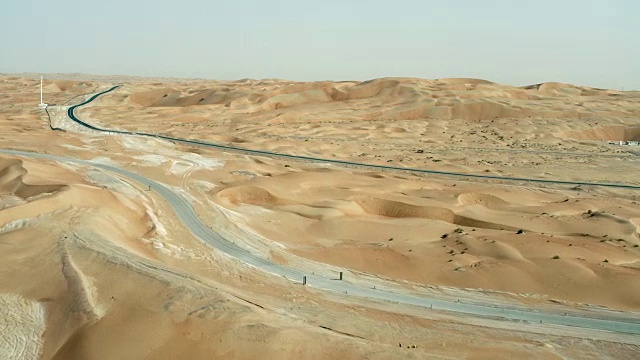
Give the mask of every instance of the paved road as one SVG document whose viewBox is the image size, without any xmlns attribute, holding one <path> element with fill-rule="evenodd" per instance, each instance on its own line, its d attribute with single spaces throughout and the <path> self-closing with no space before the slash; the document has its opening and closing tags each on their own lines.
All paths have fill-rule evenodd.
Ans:
<svg viewBox="0 0 640 360">
<path fill-rule="evenodd" d="M 640 320 L 636 314 L 630 314 L 629 319 L 623 319 L 621 315 L 610 319 L 591 317 L 546 313 L 525 308 L 509 307 L 499 307 L 488 304 L 461 302 L 433 298 L 413 294 L 370 288 L 346 282 L 306 274 L 298 270 L 274 263 L 227 240 L 203 223 L 189 202 L 184 196 L 157 182 L 133 172 L 114 166 L 65 157 L 14 150 L 6 150 L 0 149 L 0 153 L 15 156 L 42 159 L 94 167 L 117 174 L 142 184 L 148 185 L 168 202 L 184 225 L 198 238 L 218 250 L 246 264 L 275 275 L 282 276 L 295 281 L 301 281 L 303 276 L 307 276 L 308 286 L 347 295 L 412 305 L 431 309 L 448 311 L 481 317 L 494 318 L 532 323 L 540 323 L 560 325 L 588 329 L 609 331 L 640 335 Z"/>
<path fill-rule="evenodd" d="M 78 164 L 95 167 L 118 174 L 140 183 L 149 185 L 172 206 L 176 214 L 190 231 L 198 238 L 220 251 L 258 269 L 299 282 L 303 276 L 307 277 L 308 285 L 319 289 L 366 298 L 400 303 L 482 317 L 495 318 L 532 323 L 544 323 L 588 329 L 609 331 L 640 335 L 640 321 L 636 313 L 628 313 L 629 318 L 625 319 L 620 316 L 605 318 L 604 313 L 599 313 L 593 317 L 566 315 L 542 312 L 525 308 L 509 307 L 499 307 L 488 304 L 457 302 L 412 294 L 365 287 L 342 281 L 338 281 L 304 273 L 299 270 L 274 263 L 227 240 L 204 224 L 186 198 L 161 184 L 138 174 L 114 166 L 58 156 L 11 150 L 0 150 L 0 153 L 18 156 L 31 157 Z M 185 143 L 219 148 L 227 150 L 241 151 L 253 154 L 335 163 L 345 165 L 354 165 L 395 170 L 409 170 L 387 166 L 360 164 L 343 161 L 312 158 L 254 150 L 249 150 L 192 140 L 181 139 L 160 135 L 103 129 L 84 122 L 75 116 L 74 111 L 77 107 L 89 103 L 99 96 L 118 88 L 116 87 L 97 94 L 80 104 L 69 108 L 68 113 L 69 117 L 78 123 L 93 130 L 118 134 L 147 136 Z M 570 182 L 534 179 L 505 178 L 510 179 L 580 185 L 591 185 L 630 188 L 640 188 L 632 185 Z M 500 177 L 463 174 L 413 169 L 408 169 L 412 171 L 461 176 L 505 179 Z"/>
<path fill-rule="evenodd" d="M 95 131 L 127 135 L 135 135 L 158 138 L 191 145 L 208 147 L 220 149 L 228 151 L 239 152 L 256 155 L 306 161 L 333 164 L 345 166 L 384 170 L 404 171 L 422 174 L 429 174 L 450 176 L 471 179 L 484 179 L 514 182 L 524 182 L 540 184 L 593 186 L 604 187 L 640 190 L 640 186 L 628 184 L 587 182 L 528 178 L 498 176 L 492 175 L 474 174 L 443 171 L 400 167 L 394 166 L 361 163 L 334 159 L 327 159 L 280 153 L 261 150 L 252 150 L 198 140 L 188 139 L 183 139 L 164 135 L 141 132 L 133 132 L 101 128 L 82 121 L 75 116 L 75 109 L 91 102 L 100 96 L 116 89 L 121 86 L 117 85 L 109 89 L 94 95 L 80 104 L 73 106 L 68 109 L 68 114 L 69 118 L 77 123 Z"/>
</svg>

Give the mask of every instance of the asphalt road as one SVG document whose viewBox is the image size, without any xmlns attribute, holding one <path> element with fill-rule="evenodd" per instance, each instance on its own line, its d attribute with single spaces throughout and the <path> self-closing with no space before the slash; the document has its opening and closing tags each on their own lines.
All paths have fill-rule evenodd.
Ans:
<svg viewBox="0 0 640 360">
<path fill-rule="evenodd" d="M 299 270 L 274 263 L 268 259 L 253 253 L 227 240 L 203 223 L 187 199 L 178 193 L 157 182 L 130 171 L 114 166 L 58 156 L 13 150 L 4 150 L 0 149 L 0 153 L 17 156 L 43 159 L 90 166 L 121 175 L 129 179 L 149 186 L 167 201 L 184 224 L 195 236 L 216 249 L 246 264 L 269 273 L 299 282 L 306 276 L 307 286 L 346 295 L 418 306 L 430 309 L 454 312 L 473 316 L 529 323 L 541 323 L 559 325 L 585 329 L 600 330 L 640 335 L 640 321 L 636 313 L 629 313 L 629 318 L 625 320 L 623 312 L 618 316 L 609 316 L 604 313 L 596 312 L 593 317 L 552 313 L 520 307 L 508 307 L 485 304 L 453 301 L 412 294 L 366 287 L 344 281 L 338 281 L 304 273 Z M 76 122 L 92 130 L 117 134 L 147 136 L 195 145 L 199 145 L 253 154 L 332 163 L 343 165 L 360 166 L 392 170 L 413 171 L 458 176 L 577 185 L 588 185 L 640 189 L 640 187 L 631 185 L 559 181 L 536 179 L 512 178 L 401 168 L 389 166 L 363 164 L 337 160 L 331 160 L 237 148 L 194 140 L 187 140 L 160 135 L 103 129 L 84 122 L 76 117 L 74 112 L 76 108 L 92 101 L 99 96 L 117 88 L 117 86 L 94 95 L 82 103 L 68 109 L 68 116 Z"/>
<path fill-rule="evenodd" d="M 0 153 L 8 155 L 49 160 L 93 167 L 117 174 L 139 183 L 149 186 L 167 201 L 181 221 L 196 237 L 218 250 L 244 263 L 260 270 L 298 282 L 302 280 L 303 276 L 307 276 L 307 286 L 348 296 L 353 296 L 418 306 L 429 309 L 454 312 L 475 316 L 536 324 L 541 323 L 568 326 L 578 328 L 609 331 L 640 335 L 640 320 L 637 315 L 626 320 L 619 317 L 607 319 L 600 314 L 598 318 L 542 312 L 525 308 L 495 306 L 490 304 L 484 304 L 443 300 L 415 294 L 370 288 L 347 282 L 306 274 L 296 269 L 274 263 L 225 239 L 201 221 L 194 209 L 185 197 L 160 183 L 130 171 L 115 166 L 59 156 L 14 150 L 0 149 Z"/>
<path fill-rule="evenodd" d="M 471 179 L 483 179 L 504 181 L 511 182 L 525 182 L 539 184 L 544 184 L 582 186 L 591 186 L 640 190 L 640 186 L 629 184 L 588 182 L 527 178 L 452 172 L 424 169 L 408 168 L 375 164 L 369 164 L 333 159 L 327 159 L 288 154 L 261 150 L 253 150 L 197 140 L 191 139 L 183 139 L 164 135 L 141 132 L 133 132 L 118 130 L 112 130 L 98 127 L 85 122 L 79 119 L 75 115 L 75 109 L 91 102 L 102 95 L 117 89 L 121 85 L 116 85 L 109 89 L 93 95 L 82 103 L 69 107 L 67 112 L 70 119 L 83 126 L 92 130 L 106 133 L 152 137 L 191 145 L 207 147 L 262 156 L 274 157 L 302 161 L 306 161 L 320 163 L 326 163 L 344 166 L 384 170 L 403 171 L 422 174 L 429 174 L 450 176 Z"/>
</svg>

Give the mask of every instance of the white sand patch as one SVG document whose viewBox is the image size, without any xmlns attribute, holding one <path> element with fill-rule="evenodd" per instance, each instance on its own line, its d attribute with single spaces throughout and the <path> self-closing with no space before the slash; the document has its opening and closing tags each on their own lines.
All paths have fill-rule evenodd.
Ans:
<svg viewBox="0 0 640 360">
<path fill-rule="evenodd" d="M 23 228 L 30 224 L 31 220 L 32 219 L 19 219 L 11 221 L 0 228 L 0 234 L 4 233 L 9 232 Z"/>
<path fill-rule="evenodd" d="M 61 146 L 68 149 L 75 150 L 79 150 L 83 151 L 86 150 L 85 148 L 72 145 L 68 144 L 62 144 Z"/>
<path fill-rule="evenodd" d="M 128 183 L 111 174 L 107 172 L 98 170 L 91 169 L 86 172 L 86 178 L 91 182 L 99 186 L 104 186 L 112 190 L 114 190 L 127 196 L 131 198 L 139 197 L 139 191 Z"/>
<path fill-rule="evenodd" d="M 152 153 L 164 153 L 167 151 L 164 149 L 174 149 L 175 145 L 167 141 L 161 140 L 154 138 L 145 137 L 137 136 L 121 136 L 117 138 L 119 139 L 123 147 L 133 150 L 138 150 L 143 152 Z"/>
<path fill-rule="evenodd" d="M 57 209 L 50 213 L 45 213 L 37 215 L 33 217 L 23 218 L 13 220 L 3 225 L 0 229 L 0 234 L 6 233 L 24 228 L 29 226 L 33 226 L 42 221 L 47 219 L 52 213 L 58 213 L 64 211 L 63 209 Z"/>
<path fill-rule="evenodd" d="M 318 167 L 327 168 L 334 167 L 334 164 L 328 163 L 314 163 L 313 165 Z"/>
<path fill-rule="evenodd" d="M 243 235 L 242 237 L 244 246 L 257 252 L 256 243 L 268 246 L 276 246 L 282 249 L 286 249 L 285 245 L 276 241 L 275 239 L 266 238 L 257 231 L 247 224 L 247 217 L 251 217 L 252 214 L 270 213 L 273 211 L 257 206 L 249 205 L 243 206 L 242 213 L 221 206 L 207 198 L 209 205 L 219 210 L 225 216 L 241 231 Z"/>
<path fill-rule="evenodd" d="M 182 259 L 186 257 L 195 259 L 198 258 L 202 258 L 197 256 L 193 251 L 185 249 L 183 246 L 179 246 L 158 240 L 151 240 L 150 243 L 152 248 L 157 251 L 175 258 Z"/>
<path fill-rule="evenodd" d="M 115 166 L 119 166 L 120 164 L 117 162 L 108 157 L 97 157 L 92 159 L 89 161 L 105 165 Z"/>
<path fill-rule="evenodd" d="M 153 154 L 145 154 L 147 155 L 134 156 L 135 159 L 144 161 L 144 165 L 149 166 L 159 166 L 163 164 L 164 162 L 168 161 L 167 157 L 161 155 Z"/>
<path fill-rule="evenodd" d="M 8 195 L 0 197 L 0 210 L 6 208 L 14 206 L 16 206 L 27 203 L 26 202 L 26 201 L 19 197 L 12 195 Z"/>
<path fill-rule="evenodd" d="M 183 248 L 172 244 L 166 243 L 166 248 L 171 251 L 171 252 L 175 254 L 179 254 L 183 252 Z"/>
<path fill-rule="evenodd" d="M 155 249 L 163 249 L 164 247 L 164 243 L 160 241 L 155 240 L 153 241 L 152 242 L 152 247 Z"/>
<path fill-rule="evenodd" d="M 221 168 L 225 162 L 219 159 L 210 158 L 206 158 L 198 154 L 194 153 L 188 153 L 179 157 L 182 159 L 194 163 L 198 164 L 198 166 L 208 169 L 214 169 Z"/>
<path fill-rule="evenodd" d="M 154 224 L 157 233 L 163 237 L 166 237 L 168 233 L 165 228 L 156 215 L 153 209 L 145 202 L 145 206 L 147 215 L 148 215 Z"/>
<path fill-rule="evenodd" d="M 194 184 L 195 189 L 202 191 L 210 191 L 218 187 L 218 185 L 206 181 L 200 180 L 195 180 L 191 182 Z"/>
<path fill-rule="evenodd" d="M 174 161 L 171 166 L 169 170 L 172 174 L 179 175 L 183 174 L 192 169 L 196 167 L 193 163 L 181 161 Z"/>
<path fill-rule="evenodd" d="M 638 241 L 640 241 L 640 218 L 631 218 L 630 221 L 631 225 L 635 226 L 636 227 L 635 232 L 635 234 L 633 234 L 634 238 Z"/>
<path fill-rule="evenodd" d="M 167 236 L 167 231 L 160 221 L 156 215 L 153 211 L 153 210 L 147 207 L 147 213 L 153 222 L 154 225 L 158 234 L 162 235 L 163 236 Z"/>
<path fill-rule="evenodd" d="M 35 360 L 39 358 L 43 342 L 42 336 L 45 330 L 45 310 L 43 306 L 37 302 L 28 300 L 17 294 L 0 294 L 0 359 L 7 360 Z"/>
</svg>

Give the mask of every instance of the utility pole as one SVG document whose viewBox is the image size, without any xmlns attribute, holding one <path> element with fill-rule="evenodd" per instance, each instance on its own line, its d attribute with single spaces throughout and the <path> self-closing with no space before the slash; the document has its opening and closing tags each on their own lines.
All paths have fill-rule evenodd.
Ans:
<svg viewBox="0 0 640 360">
<path fill-rule="evenodd" d="M 47 104 L 45 103 L 43 103 L 43 76 L 41 76 L 40 91 L 40 102 L 39 107 L 42 108 L 46 108 L 47 106 Z"/>
</svg>

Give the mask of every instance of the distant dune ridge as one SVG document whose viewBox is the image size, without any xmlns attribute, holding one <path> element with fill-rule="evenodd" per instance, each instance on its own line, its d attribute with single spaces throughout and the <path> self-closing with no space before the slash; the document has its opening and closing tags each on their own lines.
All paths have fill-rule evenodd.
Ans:
<svg viewBox="0 0 640 360">
<path fill-rule="evenodd" d="M 194 89 L 187 92 L 166 88 L 130 94 L 130 102 L 144 106 L 182 107 L 200 105 L 221 105 L 255 112 L 300 107 L 308 107 L 333 102 L 365 101 L 372 106 L 381 104 L 394 105 L 395 109 L 381 114 L 382 118 L 403 119 L 433 118 L 440 119 L 486 120 L 509 117 L 515 118 L 535 116 L 549 117 L 560 116 L 577 117 L 587 112 L 578 103 L 594 98 L 618 96 L 621 92 L 559 83 L 545 83 L 521 87 L 506 86 L 484 80 L 464 78 L 429 80 L 402 78 L 391 78 L 357 82 L 323 82 L 291 84 L 268 81 L 251 81 L 244 85 L 251 85 L 250 89 L 233 89 L 229 87 L 218 89 Z M 549 106 L 544 102 L 551 99 L 564 100 L 557 106 Z"/>
</svg>

